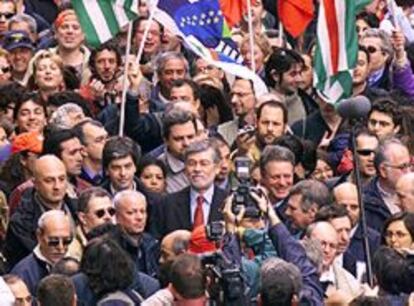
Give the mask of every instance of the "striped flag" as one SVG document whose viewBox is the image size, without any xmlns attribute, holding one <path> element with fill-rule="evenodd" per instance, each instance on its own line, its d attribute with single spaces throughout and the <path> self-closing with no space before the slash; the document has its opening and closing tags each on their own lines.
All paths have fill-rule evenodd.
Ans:
<svg viewBox="0 0 414 306">
<path fill-rule="evenodd" d="M 314 60 L 314 81 L 315 87 L 320 95 L 328 102 L 334 104 L 352 95 L 352 73 L 357 61 L 358 47 L 358 43 L 355 22 L 355 17 L 358 11 L 371 1 L 369 0 L 320 0 L 319 13 L 317 23 L 317 45 Z"/>
<path fill-rule="evenodd" d="M 72 0 L 72 4 L 76 13 L 89 45 L 96 47 L 104 43 L 114 37 L 120 32 L 121 28 L 127 25 L 131 21 L 138 17 L 138 0 Z"/>
</svg>

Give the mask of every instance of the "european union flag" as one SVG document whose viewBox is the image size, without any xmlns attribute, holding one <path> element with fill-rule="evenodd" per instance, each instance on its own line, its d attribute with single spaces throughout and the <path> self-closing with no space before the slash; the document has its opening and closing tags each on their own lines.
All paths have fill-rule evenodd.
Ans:
<svg viewBox="0 0 414 306">
<path fill-rule="evenodd" d="M 186 36 L 193 36 L 207 48 L 216 51 L 220 61 L 235 62 L 242 63 L 242 58 L 234 41 L 231 39 L 230 32 L 223 16 L 218 0 L 160 0 L 158 3 L 158 8 L 168 14 L 174 20 L 180 31 Z"/>
</svg>

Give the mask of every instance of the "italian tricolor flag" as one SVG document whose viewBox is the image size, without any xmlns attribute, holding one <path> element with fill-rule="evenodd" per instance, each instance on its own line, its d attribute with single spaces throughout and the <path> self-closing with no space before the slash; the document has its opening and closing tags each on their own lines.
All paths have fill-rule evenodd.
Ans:
<svg viewBox="0 0 414 306">
<path fill-rule="evenodd" d="M 314 85 L 319 94 L 328 102 L 334 104 L 352 95 L 352 71 L 356 64 L 358 51 L 358 41 L 355 23 L 355 17 L 357 13 L 362 8 L 370 2 L 370 0 L 320 0 L 319 13 L 317 23 L 317 45 L 314 60 Z"/>
</svg>

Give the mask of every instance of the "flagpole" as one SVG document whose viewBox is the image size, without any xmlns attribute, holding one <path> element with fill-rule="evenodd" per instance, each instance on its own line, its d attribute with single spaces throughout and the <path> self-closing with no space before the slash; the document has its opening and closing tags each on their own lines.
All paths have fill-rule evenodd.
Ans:
<svg viewBox="0 0 414 306">
<path fill-rule="evenodd" d="M 279 21 L 279 38 L 281 45 L 281 47 L 287 47 L 284 44 L 283 35 L 284 37 L 284 29 L 283 25 L 281 21 Z"/>
<path fill-rule="evenodd" d="M 247 0 L 248 20 L 249 37 L 250 45 L 251 59 L 251 63 L 252 67 L 251 67 L 254 72 L 256 72 L 255 56 L 253 55 L 255 54 L 254 49 L 254 35 L 253 24 L 251 6 L 251 0 Z"/>
<path fill-rule="evenodd" d="M 126 49 L 125 62 L 124 74 L 123 81 L 123 85 L 122 96 L 120 113 L 119 130 L 119 136 L 123 136 L 125 120 L 125 108 L 126 98 L 128 87 L 128 80 L 127 82 L 129 67 L 129 62 L 131 46 L 132 35 L 133 23 L 134 22 L 130 21 L 128 26 L 127 41 Z"/>
<path fill-rule="evenodd" d="M 148 35 L 151 24 L 154 18 L 155 11 L 155 7 L 154 4 L 151 8 L 150 6 L 150 14 L 147 21 L 147 24 L 144 31 L 142 39 L 139 46 L 136 58 L 136 63 L 138 63 L 138 65 L 140 61 L 142 56 L 145 43 L 146 40 Z"/>
</svg>

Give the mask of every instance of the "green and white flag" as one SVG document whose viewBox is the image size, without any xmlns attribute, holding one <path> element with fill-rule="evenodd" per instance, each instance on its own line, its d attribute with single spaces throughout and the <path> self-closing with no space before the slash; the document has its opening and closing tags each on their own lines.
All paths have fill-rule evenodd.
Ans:
<svg viewBox="0 0 414 306">
<path fill-rule="evenodd" d="M 131 21 L 138 17 L 138 0 L 71 0 L 72 4 L 76 13 L 89 45 L 96 47 L 104 43 L 114 37 L 120 32 L 121 28 L 127 25 Z"/>
<path fill-rule="evenodd" d="M 358 52 L 358 39 L 356 31 L 355 19 L 356 15 L 371 0 L 320 0 L 319 13 L 317 23 L 317 45 L 314 60 L 314 85 L 319 94 L 328 102 L 334 104 L 352 95 L 352 82 L 353 70 L 356 64 Z"/>
</svg>

